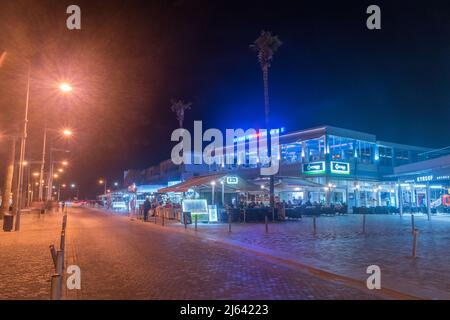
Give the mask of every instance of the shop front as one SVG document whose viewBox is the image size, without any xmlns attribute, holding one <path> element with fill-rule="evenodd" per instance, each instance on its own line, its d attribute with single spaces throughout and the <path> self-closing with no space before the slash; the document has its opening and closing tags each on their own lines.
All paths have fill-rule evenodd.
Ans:
<svg viewBox="0 0 450 320">
<path fill-rule="evenodd" d="M 247 202 L 253 197 L 258 197 L 265 192 L 256 185 L 235 174 L 223 174 L 217 174 L 194 177 L 183 182 L 174 185 L 159 189 L 158 193 L 166 195 L 170 199 L 178 199 L 181 206 L 184 212 L 190 212 L 191 218 L 196 216 L 199 222 L 216 222 L 222 216 L 226 206 L 231 207 L 238 207 L 240 203 Z"/>
</svg>

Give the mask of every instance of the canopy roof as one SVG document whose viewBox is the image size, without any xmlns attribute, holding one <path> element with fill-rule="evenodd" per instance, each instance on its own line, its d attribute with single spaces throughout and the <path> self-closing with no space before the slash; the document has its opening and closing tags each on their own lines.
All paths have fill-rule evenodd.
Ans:
<svg viewBox="0 0 450 320">
<path fill-rule="evenodd" d="M 180 192 L 187 192 L 190 188 L 208 189 L 212 189 L 212 183 L 216 183 L 216 188 L 221 188 L 221 181 L 223 181 L 225 186 L 225 192 L 253 191 L 261 191 L 261 188 L 257 185 L 249 182 L 239 176 L 234 174 L 221 173 L 217 174 L 209 175 L 193 177 L 185 181 L 175 185 L 169 187 L 163 188 L 158 190 L 159 193 Z M 232 184 L 227 182 L 227 177 L 232 178 L 236 178 Z"/>
<path fill-rule="evenodd" d="M 323 185 L 303 178 L 297 177 L 275 176 L 275 192 L 292 191 L 296 191 L 297 188 L 310 187 L 315 187 L 319 188 L 324 187 Z M 264 190 L 268 191 L 269 185 L 269 177 L 265 178 L 259 178 L 254 182 L 260 186 L 264 186 Z"/>
</svg>

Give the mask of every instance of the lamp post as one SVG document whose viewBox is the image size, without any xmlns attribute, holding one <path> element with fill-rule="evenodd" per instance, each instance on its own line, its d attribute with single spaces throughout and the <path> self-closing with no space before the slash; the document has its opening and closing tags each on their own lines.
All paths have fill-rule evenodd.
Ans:
<svg viewBox="0 0 450 320">
<path fill-rule="evenodd" d="M 27 136 L 28 114 L 29 105 L 30 89 L 30 82 L 31 66 L 31 62 L 28 67 L 27 82 L 26 96 L 24 117 L 23 132 L 21 139 L 20 151 L 19 162 L 19 169 L 17 182 L 16 193 L 16 200 L 14 203 L 14 211 L 16 215 L 15 231 L 20 231 L 20 218 L 21 200 L 22 202 L 21 196 L 23 185 L 23 172 L 24 170 L 23 165 L 25 157 L 26 140 Z"/>
<path fill-rule="evenodd" d="M 72 136 L 72 130 L 68 129 L 58 130 L 46 127 L 44 129 L 43 143 L 42 156 L 40 171 L 40 179 L 44 181 L 45 154 L 46 155 L 47 133 L 48 131 L 55 132 L 60 132 L 64 137 L 68 138 Z M 43 201 L 43 185 L 41 184 L 39 188 L 39 201 Z M 63 161 L 62 163 L 63 165 L 67 165 L 67 161 Z M 50 157 L 52 156 L 50 153 Z M 50 176 L 49 179 L 50 181 Z"/>
<path fill-rule="evenodd" d="M 211 182 L 212 190 L 212 205 L 216 204 L 215 203 L 215 198 L 214 200 L 215 196 L 215 183 L 216 185 L 215 181 L 213 181 Z"/>
<path fill-rule="evenodd" d="M 46 145 L 47 135 L 47 131 L 57 131 L 57 130 L 49 128 L 48 129 L 45 125 L 44 132 L 43 141 L 42 160 L 40 174 L 40 179 L 43 180 L 44 178 L 45 155 Z M 67 93 L 73 90 L 71 86 L 67 83 L 64 82 L 59 85 L 59 90 L 63 93 Z M 44 186 L 40 185 L 39 190 L 39 201 L 43 201 L 43 187 Z M 69 129 L 64 129 L 62 133 L 63 133 L 64 136 L 68 137 L 72 135 L 72 131 Z"/>
<path fill-rule="evenodd" d="M 104 185 L 104 195 L 108 194 L 107 193 L 107 182 L 106 178 L 104 179 L 100 179 L 99 182 L 100 185 Z"/>
<path fill-rule="evenodd" d="M 223 179 L 222 179 L 220 183 L 221 183 L 222 191 L 222 199 L 221 197 L 222 202 L 222 206 L 225 207 L 225 183 Z"/>
<path fill-rule="evenodd" d="M 73 183 L 69 186 L 73 189 L 77 188 L 76 189 L 76 197 L 78 201 L 79 199 L 79 188 L 77 184 Z"/>
<path fill-rule="evenodd" d="M 56 173 L 54 173 L 54 164 L 57 163 L 61 163 L 63 164 L 68 162 L 64 161 L 53 161 L 53 153 L 54 151 L 58 152 L 69 152 L 68 150 L 62 149 L 52 148 L 50 151 L 50 169 L 48 179 L 48 183 L 47 200 L 51 200 L 52 198 L 52 194 L 53 178 L 57 178 L 59 175 Z"/>
</svg>

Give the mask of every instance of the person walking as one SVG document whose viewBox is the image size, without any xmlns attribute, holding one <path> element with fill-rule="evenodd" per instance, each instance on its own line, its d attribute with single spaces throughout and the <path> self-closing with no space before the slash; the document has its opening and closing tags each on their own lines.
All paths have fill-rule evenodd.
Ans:
<svg viewBox="0 0 450 320">
<path fill-rule="evenodd" d="M 151 209 L 151 203 L 149 197 L 146 197 L 146 199 L 144 203 L 143 209 L 144 213 L 144 222 L 147 221 L 148 217 L 149 210 Z"/>
</svg>

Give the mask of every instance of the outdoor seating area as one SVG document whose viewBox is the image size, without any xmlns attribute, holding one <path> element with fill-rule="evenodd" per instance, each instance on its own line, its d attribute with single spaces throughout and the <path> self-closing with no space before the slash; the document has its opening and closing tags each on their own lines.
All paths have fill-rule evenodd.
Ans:
<svg viewBox="0 0 450 320">
<path fill-rule="evenodd" d="M 295 207 L 285 209 L 286 214 L 286 218 L 291 219 L 300 219 L 304 216 L 312 216 L 327 215 L 331 216 L 336 215 L 342 215 L 347 213 L 347 205 L 336 205 L 332 204 L 328 206 L 324 205 L 306 206 L 306 205 Z"/>
<path fill-rule="evenodd" d="M 400 212 L 398 208 L 391 206 L 385 206 L 367 207 L 363 206 L 361 207 L 353 207 L 353 214 L 397 214 Z M 426 207 L 424 212 L 425 214 L 426 212 Z"/>
<path fill-rule="evenodd" d="M 228 214 L 232 215 L 231 216 L 231 222 L 264 222 L 267 215 L 268 221 L 273 221 L 273 218 L 271 210 L 268 206 L 263 208 L 252 208 L 238 209 L 236 208 L 228 209 L 228 211 L 222 210 L 219 214 L 219 221 L 224 223 L 229 221 Z M 277 208 L 275 208 L 275 221 L 280 221 L 280 219 Z"/>
</svg>

